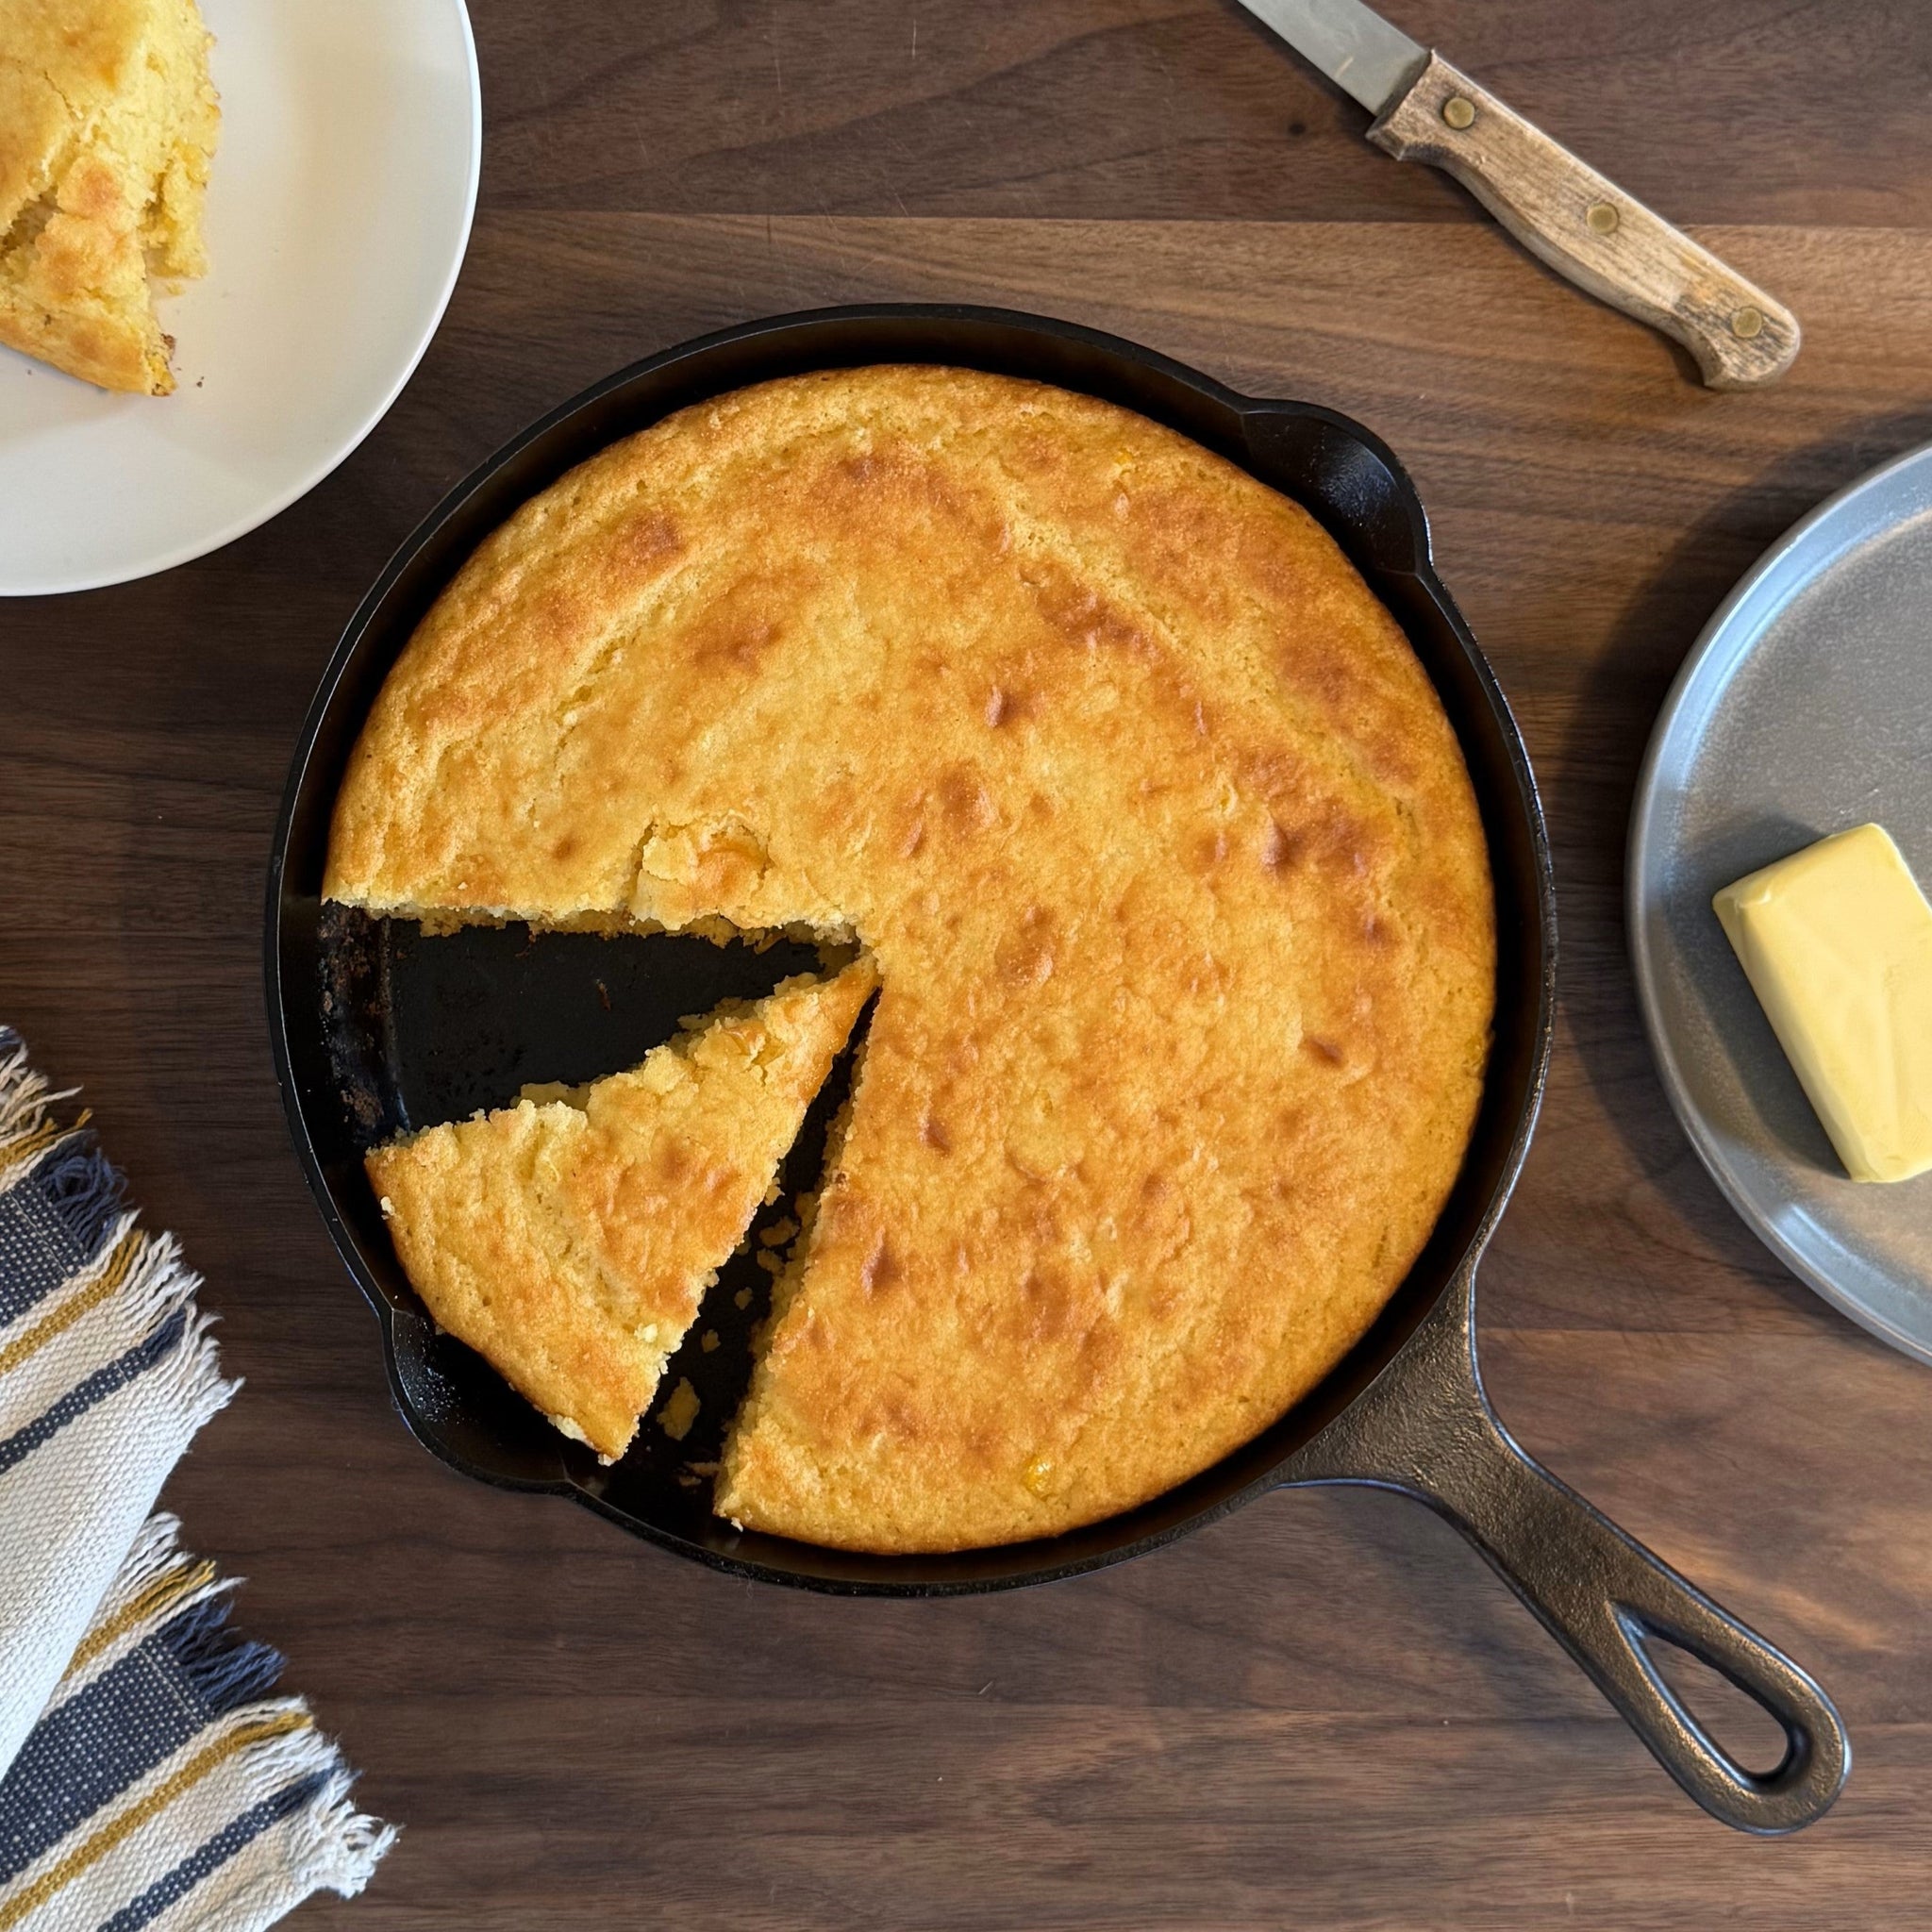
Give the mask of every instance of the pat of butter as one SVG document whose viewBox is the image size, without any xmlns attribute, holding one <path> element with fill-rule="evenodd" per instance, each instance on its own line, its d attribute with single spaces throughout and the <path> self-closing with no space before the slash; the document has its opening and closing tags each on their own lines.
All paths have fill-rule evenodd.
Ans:
<svg viewBox="0 0 1932 1932">
<path fill-rule="evenodd" d="M 1877 824 L 1866 824 L 1824 840 L 1725 888 L 1712 900 L 1716 913 L 1802 1085 L 1852 1179 L 1862 1181 L 1901 1181 L 1932 1168 L 1932 910 L 1890 836 Z"/>
</svg>

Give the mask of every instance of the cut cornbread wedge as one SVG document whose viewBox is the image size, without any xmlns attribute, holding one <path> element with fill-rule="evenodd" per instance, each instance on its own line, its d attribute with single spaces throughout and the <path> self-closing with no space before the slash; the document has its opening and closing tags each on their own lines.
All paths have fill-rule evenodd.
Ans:
<svg viewBox="0 0 1932 1932">
<path fill-rule="evenodd" d="M 623 1453 L 716 1272 L 741 1239 L 877 979 L 864 960 L 827 981 L 791 979 L 758 1005 L 722 1009 L 697 1030 L 654 1051 L 636 1070 L 600 1080 L 566 1099 L 524 1099 L 511 1108 L 426 1131 L 366 1155 L 366 1168 L 408 1275 L 439 1324 L 478 1351 L 560 1429 L 612 1460 Z"/>
<path fill-rule="evenodd" d="M 151 299 L 150 275 L 185 279 L 206 272 L 199 217 L 221 114 L 208 69 L 208 37 L 192 0 L 0 0 L 0 342 L 108 390 L 159 395 L 175 389 L 168 351 Z"/>
</svg>

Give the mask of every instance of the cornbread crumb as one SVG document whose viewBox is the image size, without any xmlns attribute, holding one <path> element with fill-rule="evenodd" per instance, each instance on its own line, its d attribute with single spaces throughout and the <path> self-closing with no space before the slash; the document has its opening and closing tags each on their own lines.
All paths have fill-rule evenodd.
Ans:
<svg viewBox="0 0 1932 1932">
<path fill-rule="evenodd" d="M 520 1091 L 519 1099 L 540 1106 L 560 1102 L 583 1111 L 594 1083 L 581 1083 L 575 1085 L 558 1082 L 526 1083 Z"/>
<path fill-rule="evenodd" d="M 735 1248 L 877 979 L 866 961 L 827 981 L 791 979 L 768 998 L 660 1046 L 635 1070 L 591 1084 L 579 1104 L 523 1099 L 512 1108 L 429 1130 L 368 1154 L 365 1166 L 387 1205 L 390 1231 L 408 1277 L 438 1324 L 479 1351 L 558 1427 L 608 1459 L 623 1454 L 721 1263 Z"/>
<path fill-rule="evenodd" d="M 567 1416 L 549 1414 L 545 1419 L 562 1434 L 571 1440 L 590 1446 L 590 1440 L 575 1422 Z M 615 1458 L 603 1457 L 599 1459 L 608 1462 Z"/>
<path fill-rule="evenodd" d="M 702 1335 L 700 1344 L 702 1352 L 708 1354 L 716 1351 L 722 1342 L 718 1331 L 712 1329 L 707 1331 Z"/>
<path fill-rule="evenodd" d="M 0 342 L 108 390 L 161 396 L 175 389 L 168 346 L 153 308 L 151 276 L 177 280 L 206 273 L 200 216 L 221 114 L 207 67 L 209 40 L 192 0 L 0 0 Z"/>
<path fill-rule="evenodd" d="M 658 1420 L 664 1433 L 674 1441 L 682 1441 L 688 1434 L 701 1408 L 701 1401 L 689 1378 L 680 1378 L 671 1396 L 659 1411 Z"/>
</svg>

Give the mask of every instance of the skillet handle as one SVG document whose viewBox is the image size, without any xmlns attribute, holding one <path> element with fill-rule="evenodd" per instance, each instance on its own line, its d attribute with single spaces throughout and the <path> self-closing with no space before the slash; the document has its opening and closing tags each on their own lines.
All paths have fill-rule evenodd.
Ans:
<svg viewBox="0 0 1932 1932">
<path fill-rule="evenodd" d="M 1586 1672 L 1678 1784 L 1712 1815 L 1740 1830 L 1765 1835 L 1792 1832 L 1824 1816 L 1850 1771 L 1851 1743 L 1834 1705 L 1809 1675 L 1536 1463 L 1513 1441 L 1489 1406 L 1474 1349 L 1472 1262 L 1392 1363 L 1298 1458 L 1289 1482 L 1358 1482 L 1402 1491 L 1431 1506 L 1468 1540 Z M 1784 1760 L 1769 1773 L 1748 1771 L 1720 1746 L 1663 1679 L 1644 1648 L 1649 1638 L 1674 1642 L 1725 1676 L 1767 1710 L 1786 1735 Z"/>
</svg>

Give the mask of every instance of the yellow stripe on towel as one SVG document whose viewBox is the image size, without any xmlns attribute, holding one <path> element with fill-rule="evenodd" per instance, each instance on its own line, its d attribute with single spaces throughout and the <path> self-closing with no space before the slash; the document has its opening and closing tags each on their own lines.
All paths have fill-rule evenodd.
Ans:
<svg viewBox="0 0 1932 1932">
<path fill-rule="evenodd" d="M 146 1244 L 144 1237 L 131 1228 L 117 1245 L 96 1278 L 70 1296 L 28 1330 L 0 1350 L 0 1374 L 8 1374 L 93 1308 L 105 1302 L 122 1286 Z"/>
<path fill-rule="evenodd" d="M 217 1570 L 212 1560 L 178 1564 L 154 1580 L 113 1615 L 91 1630 L 76 1648 L 65 1674 L 70 1678 L 87 1668 L 124 1635 L 145 1619 L 160 1625 L 179 1601 L 205 1589 L 216 1579 Z"/>
<path fill-rule="evenodd" d="M 10 1142 L 0 1142 L 0 1177 L 42 1153 L 56 1141 L 77 1130 L 78 1122 L 73 1128 L 49 1120 L 33 1126 Z"/>
<path fill-rule="evenodd" d="M 123 1811 L 0 1908 L 0 1932 L 15 1926 L 222 1763 L 253 1745 L 311 1727 L 312 1720 L 304 1712 L 284 1711 L 241 1725 L 205 1747 L 135 1805 Z"/>
</svg>

